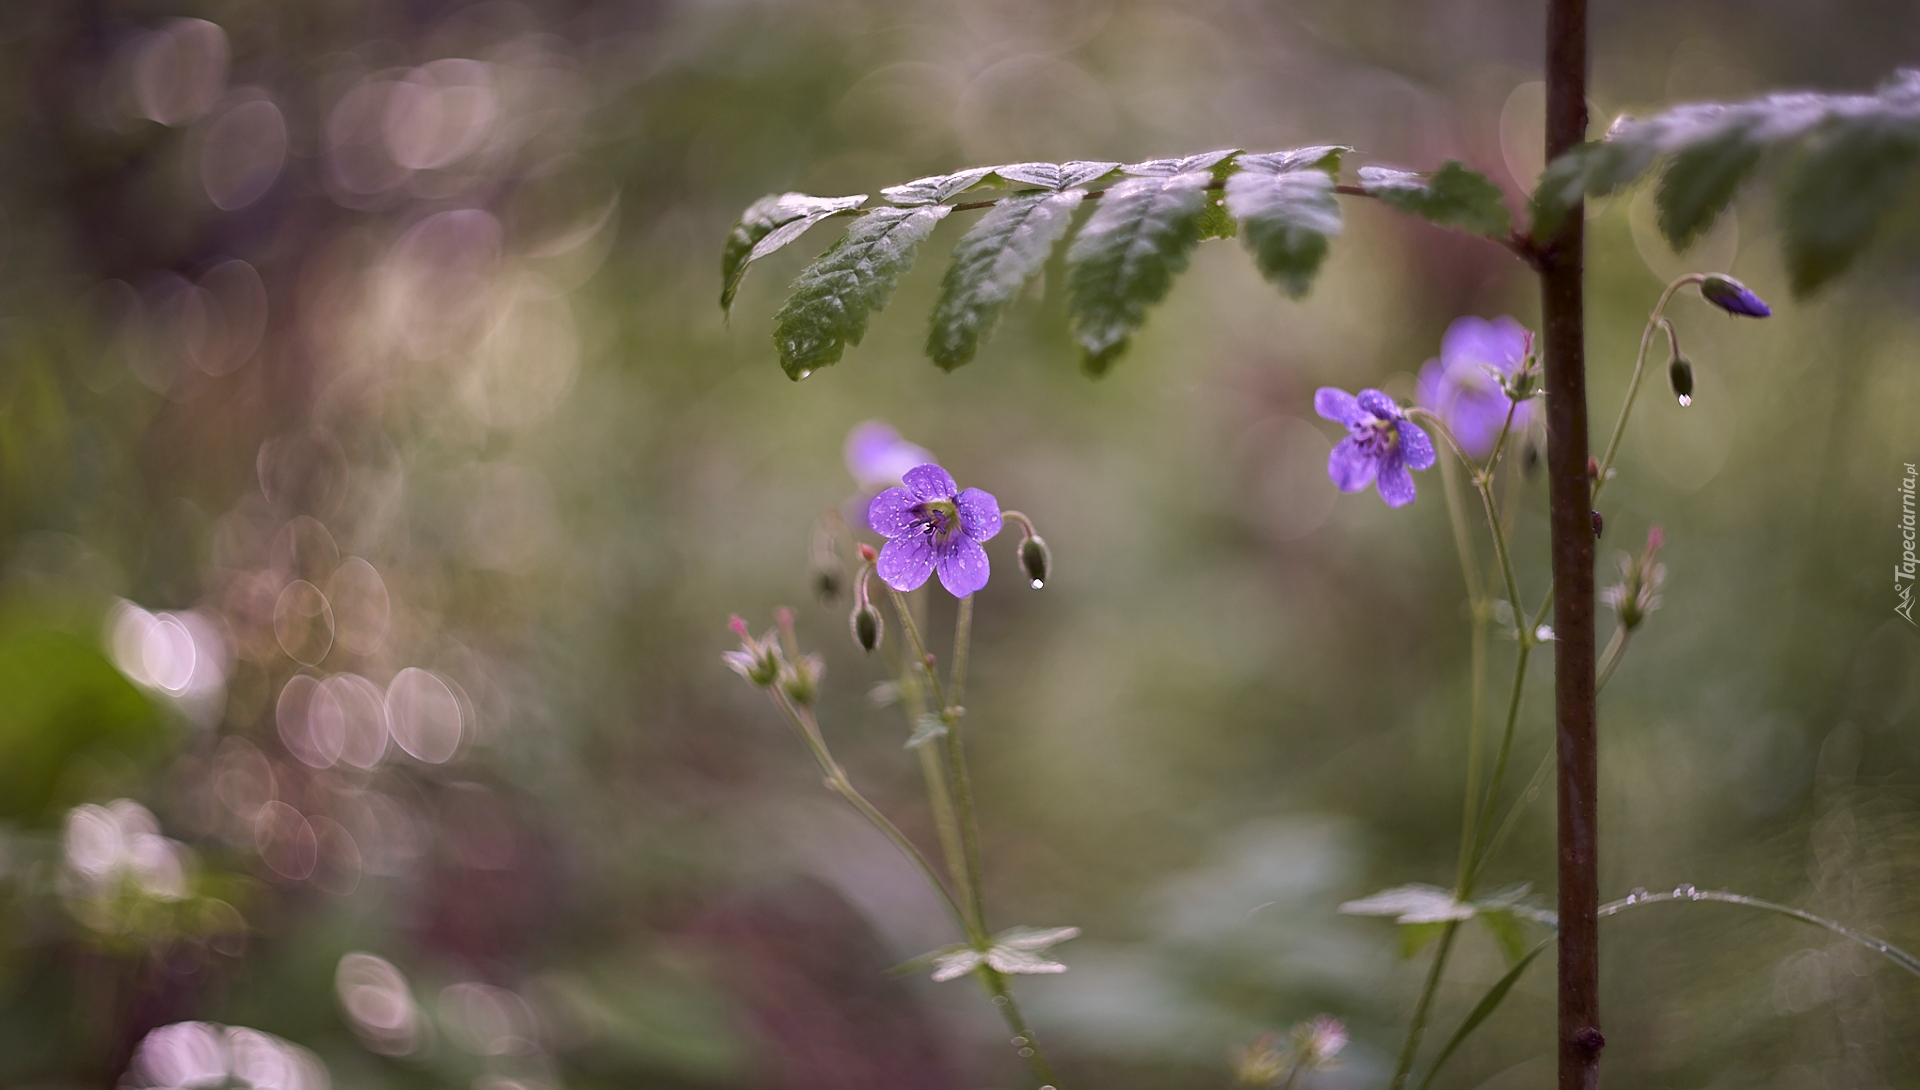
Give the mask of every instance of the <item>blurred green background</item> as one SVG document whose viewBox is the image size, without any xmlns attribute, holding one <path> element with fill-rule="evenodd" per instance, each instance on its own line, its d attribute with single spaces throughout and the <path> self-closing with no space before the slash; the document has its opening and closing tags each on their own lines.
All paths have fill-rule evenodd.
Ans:
<svg viewBox="0 0 1920 1090">
<path fill-rule="evenodd" d="M 1327 1089 L 1383 1082 L 1423 967 L 1396 960 L 1391 926 L 1333 910 L 1389 884 L 1451 881 L 1461 801 L 1467 622 L 1436 473 L 1406 510 L 1332 490 L 1314 388 L 1378 386 L 1402 397 L 1457 315 L 1537 317 L 1532 280 L 1501 249 L 1359 204 L 1310 298 L 1282 300 L 1232 243 L 1209 243 L 1108 379 L 1083 379 L 1069 346 L 1056 264 L 969 368 L 943 375 L 918 355 L 952 223 L 941 228 L 861 348 L 798 386 L 781 377 L 767 333 L 785 284 L 839 229 L 832 223 L 752 271 L 727 325 L 716 306 L 719 244 L 740 208 L 766 192 L 856 193 L 968 164 L 1353 144 L 1350 161 L 1422 169 L 1459 156 L 1520 198 L 1539 168 L 1541 14 L 1533 4 L 1071 0 L 27 2 L 0 13 L 0 1084 L 50 1088 L 115 1086 L 149 1030 L 194 1019 L 262 1032 L 172 1029 L 151 1042 L 128 1086 L 247 1065 L 255 1084 L 291 1087 L 1018 1087 L 1029 1082 L 978 989 L 883 972 L 953 938 L 911 870 L 828 794 L 771 707 L 719 663 L 730 611 L 763 628 L 783 602 L 828 664 L 820 716 L 854 778 L 913 835 L 932 841 L 900 714 L 869 699 L 886 672 L 812 596 L 809 545 L 822 512 L 859 508 L 840 448 L 852 425 L 879 417 L 1040 525 L 1057 574 L 1039 594 L 1015 578 L 1010 530 L 980 600 L 968 722 L 996 924 L 1080 925 L 1064 976 L 1015 982 L 1069 1087 L 1219 1086 L 1250 1036 L 1328 1011 L 1355 1035 Z M 1798 905 L 1920 948 L 1920 641 L 1892 611 L 1902 464 L 1920 460 L 1920 286 L 1909 202 L 1894 233 L 1820 299 L 1787 298 L 1763 186 L 1684 258 L 1660 242 L 1644 187 L 1590 208 L 1591 389 L 1597 436 L 1613 421 L 1646 309 L 1679 271 L 1728 270 L 1776 305 L 1768 322 L 1734 321 L 1687 297 L 1672 311 L 1698 379 L 1690 409 L 1650 382 L 1607 499 L 1604 562 L 1664 526 L 1667 591 L 1603 701 L 1603 888 L 1725 887 Z M 1654 905 L 1603 925 L 1609 1087 L 1900 1087 L 1920 1083 L 1920 982 L 1822 932 L 1722 905 Z M 1595 14 L 1595 118 L 1790 85 L 1864 90 L 1920 51 L 1907 5 L 1681 2 L 1604 4 Z M 1552 1078 L 1552 968 L 1543 962 L 1439 1081 L 1449 1087 L 1541 1087 Z M 1503 970 L 1496 946 L 1471 932 L 1440 994 L 1446 1031 Z M 1492 873 L 1552 894 L 1550 791 Z M 1516 500 L 1525 595 L 1545 591 L 1543 490 L 1523 480 Z M 1546 663 L 1528 692 L 1515 766 L 1522 780 L 1551 742 Z"/>
</svg>

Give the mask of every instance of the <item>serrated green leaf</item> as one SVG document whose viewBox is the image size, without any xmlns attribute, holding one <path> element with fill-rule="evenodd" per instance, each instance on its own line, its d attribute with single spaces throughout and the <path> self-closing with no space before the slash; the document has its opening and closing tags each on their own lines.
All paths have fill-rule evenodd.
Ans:
<svg viewBox="0 0 1920 1090">
<path fill-rule="evenodd" d="M 994 168 L 994 173 L 1009 183 L 1035 186 L 1049 190 L 1060 191 L 1089 184 L 1112 173 L 1120 168 L 1120 164 L 1113 162 L 1089 161 L 1071 161 L 1060 164 L 1034 162 L 1004 165 Z"/>
<path fill-rule="evenodd" d="M 1483 175 L 1454 160 L 1447 160 L 1430 176 L 1376 167 L 1362 168 L 1359 173 L 1360 185 L 1367 193 L 1400 210 L 1420 216 L 1439 226 L 1452 227 L 1491 237 L 1503 237 L 1510 231 L 1510 216 L 1501 190 Z"/>
<path fill-rule="evenodd" d="M 830 216 L 853 210 L 866 201 L 866 195 L 831 198 L 821 198 L 798 193 L 786 193 L 764 197 L 747 208 L 723 245 L 723 289 L 720 302 L 724 312 L 728 309 L 751 263 L 791 242 L 813 226 Z"/>
<path fill-rule="evenodd" d="M 1085 197 L 1081 192 L 1010 195 L 998 201 L 955 246 L 953 259 L 943 279 L 941 295 L 932 314 L 926 353 L 941 367 L 950 371 L 970 361 L 991 331 L 1003 306 L 1017 297 L 1025 282 L 1044 265 L 1055 243 L 1066 233 L 1074 210 Z"/>
<path fill-rule="evenodd" d="M 1754 124 L 1737 122 L 1715 137 L 1690 145 L 1673 156 L 1661 177 L 1656 196 L 1659 227 L 1676 253 L 1686 250 L 1708 229 L 1731 201 L 1739 185 L 1756 168 L 1765 146 L 1754 138 Z"/>
<path fill-rule="evenodd" d="M 1191 251 L 1200 241 L 1200 220 L 1206 209 L 1210 172 L 1199 171 L 1169 176 L 1130 177 L 1111 186 L 1068 250 L 1069 302 L 1075 338 L 1084 351 L 1084 365 L 1091 374 L 1102 374 L 1124 350 L 1132 333 L 1142 325 L 1147 307 L 1164 297 L 1175 275 L 1186 268 Z"/>
<path fill-rule="evenodd" d="M 775 342 L 788 377 L 798 380 L 839 360 L 848 344 L 857 345 L 865 334 L 871 312 L 883 309 L 901 276 L 912 264 L 917 246 L 952 209 L 944 204 L 910 208 L 878 208 L 859 217 L 840 240 L 795 280 L 789 298 L 775 317 Z"/>
<path fill-rule="evenodd" d="M 1781 214 L 1782 240 L 1793 293 L 1804 296 L 1838 275 L 1873 238 L 1875 230 L 1893 204 L 1912 188 L 1911 177 L 1920 160 L 1920 125 L 1866 117 L 1836 123 L 1815 137 L 1783 190 Z"/>
<path fill-rule="evenodd" d="M 895 205 L 912 206 L 940 203 L 959 193 L 976 185 L 996 170 L 992 167 L 977 167 L 945 175 L 931 176 L 881 190 L 882 197 Z"/>
<path fill-rule="evenodd" d="M 1809 291 L 1840 271 L 1870 239 L 1881 212 L 1898 196 L 1914 163 L 1913 147 L 1920 142 L 1920 70 L 1902 70 L 1871 95 L 1778 93 L 1735 104 L 1688 104 L 1643 120 L 1624 117 L 1615 122 L 1604 141 L 1582 145 L 1548 166 L 1532 199 L 1534 237 L 1542 239 L 1554 233 L 1581 196 L 1602 196 L 1636 179 L 1660 158 L 1671 157 L 1659 194 L 1663 232 L 1679 247 L 1707 228 L 1744 178 L 1769 151 L 1811 136 L 1813 145 L 1783 195 L 1783 239 L 1796 293 Z"/>
<path fill-rule="evenodd" d="M 1236 161 L 1241 170 L 1252 172 L 1287 173 L 1305 170 L 1316 170 L 1335 176 L 1340 172 L 1342 156 L 1353 149 L 1343 146 L 1312 146 L 1303 148 L 1267 153 L 1241 154 Z"/>
<path fill-rule="evenodd" d="M 1263 275 L 1293 298 L 1304 297 L 1327 253 L 1329 238 L 1342 230 L 1342 214 L 1334 197 L 1332 176 L 1317 169 L 1296 169 L 1282 173 L 1270 173 L 1250 167 L 1226 180 L 1225 208 L 1240 222 L 1241 238 Z"/>
<path fill-rule="evenodd" d="M 915 726 L 903 748 L 913 749 L 946 735 L 949 729 L 947 723 L 936 713 L 924 713 L 915 720 Z"/>
<path fill-rule="evenodd" d="M 1223 198 L 1209 196 L 1200 223 L 1200 236 L 1203 241 L 1216 238 L 1227 239 L 1235 237 L 1237 230 L 1236 222 L 1225 206 Z"/>
<path fill-rule="evenodd" d="M 1505 975 L 1490 988 L 1439 1053 L 1421 1084 L 1420 1090 L 1427 1090 L 1444 1064 L 1473 1031 L 1495 1011 L 1530 964 L 1548 947 L 1549 943 L 1542 942 L 1529 951 L 1515 963 Z"/>
<path fill-rule="evenodd" d="M 1130 176 L 1167 178 L 1183 174 L 1203 172 L 1221 174 L 1223 168 L 1231 165 L 1229 161 L 1239 153 L 1239 149 L 1223 149 L 1191 156 L 1149 160 L 1121 167 L 1123 173 Z"/>
</svg>

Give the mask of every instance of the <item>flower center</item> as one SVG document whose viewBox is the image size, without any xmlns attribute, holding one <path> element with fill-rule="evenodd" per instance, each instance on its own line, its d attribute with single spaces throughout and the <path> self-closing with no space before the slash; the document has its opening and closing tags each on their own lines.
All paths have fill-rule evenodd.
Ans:
<svg viewBox="0 0 1920 1090">
<path fill-rule="evenodd" d="M 1363 420 L 1350 425 L 1350 433 L 1366 454 L 1376 457 L 1383 456 L 1399 443 L 1397 421 L 1370 415 Z"/>
<path fill-rule="evenodd" d="M 924 528 L 924 532 L 937 541 L 945 541 L 960 529 L 960 522 L 956 504 L 951 499 L 933 499 L 921 502 L 914 509 L 915 520 Z"/>
</svg>

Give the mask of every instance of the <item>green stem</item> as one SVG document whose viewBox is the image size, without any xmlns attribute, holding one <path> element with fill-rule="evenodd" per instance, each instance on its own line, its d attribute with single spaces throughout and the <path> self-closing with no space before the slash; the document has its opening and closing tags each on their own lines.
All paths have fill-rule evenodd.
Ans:
<svg viewBox="0 0 1920 1090">
<path fill-rule="evenodd" d="M 1676 292 L 1686 284 L 1704 281 L 1704 274 L 1685 274 L 1670 283 L 1662 293 L 1643 330 L 1635 365 L 1623 404 L 1599 468 L 1599 474 L 1593 485 L 1591 498 L 1596 501 L 1607 481 L 1643 376 L 1645 360 L 1655 331 L 1663 320 L 1664 310 Z"/>
<path fill-rule="evenodd" d="M 1626 898 L 1600 906 L 1597 915 L 1605 917 L 1634 906 L 1670 901 L 1710 901 L 1751 907 L 1781 915 L 1828 930 L 1884 956 L 1910 973 L 1920 977 L 1920 959 L 1901 948 L 1832 920 L 1783 905 L 1726 891 L 1698 890 L 1690 885 L 1683 885 L 1670 892 L 1650 893 L 1635 893 Z"/>
<path fill-rule="evenodd" d="M 1391 1090 L 1403 1090 L 1411 1073 L 1413 1062 L 1423 1035 L 1430 1010 L 1450 949 L 1458 930 L 1458 921 L 1449 921 L 1445 926 L 1418 1002 L 1390 1084 Z"/>
<path fill-rule="evenodd" d="M 846 774 L 828 750 L 811 710 L 793 703 L 777 685 L 767 688 L 775 704 L 788 719 L 826 776 L 829 787 L 844 798 L 877 829 L 886 836 L 915 865 L 938 896 L 962 932 L 978 943 L 985 937 L 975 935 L 959 904 L 939 878 L 932 865 L 904 833 L 854 788 Z"/>
<path fill-rule="evenodd" d="M 956 626 L 953 681 L 950 689 L 950 698 L 941 714 L 947 728 L 945 735 L 948 769 L 956 808 L 957 822 L 969 880 L 970 906 L 976 926 L 982 934 L 989 933 L 984 905 L 984 870 L 981 857 L 973 797 L 964 751 L 961 728 L 962 708 L 958 705 L 964 684 L 972 616 L 972 597 L 960 598 Z"/>
<path fill-rule="evenodd" d="M 1629 628 L 1621 624 L 1617 629 L 1604 650 L 1597 670 L 1596 683 L 1596 691 L 1604 688 L 1623 656 L 1631 637 Z"/>
<path fill-rule="evenodd" d="M 1020 1055 L 1027 1060 L 1034 1073 L 1042 1082 L 1041 1090 L 1057 1090 L 1058 1080 L 1012 994 L 1004 974 L 984 964 L 978 971 L 995 1005 L 1002 1013 L 1003 1017 L 1016 1040 L 1024 1040 L 1025 1044 L 1016 1046 Z"/>
</svg>

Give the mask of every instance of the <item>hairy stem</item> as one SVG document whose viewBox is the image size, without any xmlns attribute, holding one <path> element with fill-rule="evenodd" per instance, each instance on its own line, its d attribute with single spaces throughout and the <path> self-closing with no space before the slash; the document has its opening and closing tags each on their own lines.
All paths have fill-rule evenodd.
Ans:
<svg viewBox="0 0 1920 1090">
<path fill-rule="evenodd" d="M 956 627 L 953 680 L 949 690 L 949 701 L 940 713 L 946 725 L 945 740 L 948 770 L 956 808 L 957 823 L 967 871 L 971 911 L 977 927 L 983 934 L 988 933 L 983 890 L 984 877 L 973 797 L 961 733 L 962 709 L 958 704 L 964 684 L 972 617 L 972 596 L 960 599 Z"/>
<path fill-rule="evenodd" d="M 777 685 L 767 688 L 775 704 L 794 728 L 820 767 L 830 788 L 844 798 L 911 861 L 936 893 L 963 934 L 978 942 L 966 916 L 931 864 L 906 835 L 855 789 L 843 769 L 831 755 L 810 709 L 793 703 Z"/>
<path fill-rule="evenodd" d="M 1043 1084 L 1040 1090 L 1057 1090 L 1058 1080 L 1012 994 L 1005 975 L 984 964 L 978 971 L 995 1005 L 1001 1012 L 1016 1040 L 1023 1040 L 1025 1044 L 1016 1046 L 1020 1055 L 1028 1061 L 1030 1067 Z"/>
<path fill-rule="evenodd" d="M 1611 470 L 1642 380 L 1645 362 L 1655 331 L 1665 324 L 1664 311 L 1675 293 L 1685 284 L 1700 282 L 1706 278 L 1700 274 L 1686 274 L 1675 279 L 1664 290 L 1644 327 L 1629 385 L 1592 489 L 1592 497 L 1596 500 L 1611 475 Z M 1671 327 L 1667 326 L 1671 342 Z"/>
</svg>

